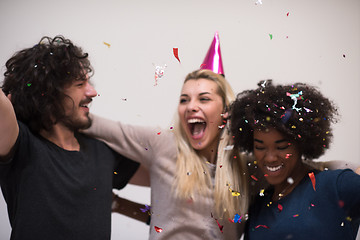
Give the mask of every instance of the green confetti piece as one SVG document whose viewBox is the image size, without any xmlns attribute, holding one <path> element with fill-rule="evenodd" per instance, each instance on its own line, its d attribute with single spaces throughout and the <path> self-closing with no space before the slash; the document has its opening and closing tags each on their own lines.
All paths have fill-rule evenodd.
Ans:
<svg viewBox="0 0 360 240">
<path fill-rule="evenodd" d="M 272 34 L 269 34 L 270 40 L 272 40 L 273 36 Z"/>
<path fill-rule="evenodd" d="M 31 83 L 27 83 L 27 86 L 30 87 L 31 85 Z"/>
</svg>

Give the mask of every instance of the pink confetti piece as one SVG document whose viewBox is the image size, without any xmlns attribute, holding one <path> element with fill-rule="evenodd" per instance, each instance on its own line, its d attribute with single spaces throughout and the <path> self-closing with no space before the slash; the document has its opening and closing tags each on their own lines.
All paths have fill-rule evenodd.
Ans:
<svg viewBox="0 0 360 240">
<path fill-rule="evenodd" d="M 315 176 L 313 172 L 312 172 L 308 174 L 310 179 L 311 179 L 312 184 L 314 191 L 316 191 L 315 184 L 316 186 L 316 181 Z"/>
<path fill-rule="evenodd" d="M 258 179 L 253 175 L 251 175 L 251 178 L 256 181 L 258 181 Z"/>
<path fill-rule="evenodd" d="M 223 226 L 221 225 L 220 224 L 217 219 L 215 219 L 222 234 L 223 232 Z"/>
<path fill-rule="evenodd" d="M 258 225 L 254 228 L 256 229 L 262 227 L 268 229 L 269 229 L 269 227 L 265 225 Z"/>
<path fill-rule="evenodd" d="M 181 62 L 178 55 L 178 48 L 173 48 L 173 52 L 175 57 L 179 62 L 180 64 Z"/>
<path fill-rule="evenodd" d="M 297 214 L 293 215 L 293 217 L 298 217 L 299 215 L 300 214 Z"/>
<path fill-rule="evenodd" d="M 283 206 L 280 204 L 278 204 L 278 209 L 280 213 L 283 209 Z"/>
<path fill-rule="evenodd" d="M 154 227 L 156 232 L 160 233 L 164 230 L 162 228 L 155 226 Z"/>
</svg>

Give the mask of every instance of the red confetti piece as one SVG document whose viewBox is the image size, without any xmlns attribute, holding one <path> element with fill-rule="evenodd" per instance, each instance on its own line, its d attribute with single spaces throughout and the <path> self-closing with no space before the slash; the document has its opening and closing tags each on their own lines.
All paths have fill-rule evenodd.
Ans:
<svg viewBox="0 0 360 240">
<path fill-rule="evenodd" d="M 344 206 L 344 201 L 340 200 L 339 200 L 338 204 L 340 208 L 343 208 Z"/>
<path fill-rule="evenodd" d="M 287 16 L 289 16 L 289 12 L 288 11 Z"/>
<path fill-rule="evenodd" d="M 234 220 L 230 218 L 228 218 L 229 222 L 234 223 Z"/>
<path fill-rule="evenodd" d="M 314 191 L 316 191 L 315 184 L 316 186 L 316 183 L 315 176 L 313 172 L 312 172 L 308 174 L 311 180 Z"/>
<path fill-rule="evenodd" d="M 158 132 L 157 135 L 160 135 L 161 133 L 162 132 Z"/>
<path fill-rule="evenodd" d="M 173 51 L 174 55 L 179 62 L 180 64 L 181 62 L 178 55 L 178 48 L 173 48 Z"/>
<path fill-rule="evenodd" d="M 258 181 L 258 179 L 253 175 L 251 175 L 251 178 L 256 181 Z"/>
<path fill-rule="evenodd" d="M 268 229 L 269 229 L 269 227 L 265 225 L 258 225 L 254 228 L 256 229 L 262 227 Z"/>
<path fill-rule="evenodd" d="M 222 168 L 222 165 L 218 166 L 221 168 Z"/>
<path fill-rule="evenodd" d="M 283 206 L 280 204 L 278 204 L 279 213 L 280 212 L 283 210 Z"/>
<path fill-rule="evenodd" d="M 203 69 L 201 68 L 206 66 L 207 65 L 204 63 L 200 65 L 200 69 Z"/>
<path fill-rule="evenodd" d="M 217 219 L 215 219 L 221 232 L 223 233 L 223 229 L 222 231 L 223 227 L 222 224 L 221 226 Z"/>
<path fill-rule="evenodd" d="M 164 230 L 162 228 L 155 226 L 154 227 L 156 232 L 160 233 Z"/>
</svg>

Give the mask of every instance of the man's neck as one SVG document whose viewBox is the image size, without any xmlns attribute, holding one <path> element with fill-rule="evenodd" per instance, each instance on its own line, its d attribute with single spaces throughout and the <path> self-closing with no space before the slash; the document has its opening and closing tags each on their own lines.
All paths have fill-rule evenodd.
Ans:
<svg viewBox="0 0 360 240">
<path fill-rule="evenodd" d="M 48 131 L 44 130 L 40 130 L 40 132 L 39 132 L 41 136 L 55 144 L 61 148 L 62 148 L 69 151 L 80 151 L 80 145 L 75 136 L 75 132 L 67 127 L 59 123 L 53 126 L 51 130 Z"/>
</svg>

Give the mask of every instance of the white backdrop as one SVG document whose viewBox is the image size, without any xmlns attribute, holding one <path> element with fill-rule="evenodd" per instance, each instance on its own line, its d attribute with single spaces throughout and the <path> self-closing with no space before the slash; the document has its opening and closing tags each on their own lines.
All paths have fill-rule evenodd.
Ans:
<svg viewBox="0 0 360 240">
<path fill-rule="evenodd" d="M 0 0 L 0 67 L 3 74 L 6 60 L 16 51 L 34 45 L 44 35 L 53 36 L 61 34 L 78 44 L 88 53 L 95 69 L 95 74 L 92 80 L 100 95 L 93 102 L 91 111 L 106 117 L 134 124 L 169 127 L 176 108 L 182 82 L 187 73 L 199 68 L 213 38 L 215 31 L 219 32 L 225 74 L 236 92 L 249 88 L 255 88 L 259 80 L 272 78 L 277 83 L 308 82 L 319 87 L 324 94 L 332 99 L 339 105 L 342 121 L 335 126 L 334 141 L 330 149 L 321 160 L 345 160 L 360 165 L 359 93 L 360 79 L 360 0 L 261 0 L 238 0 L 208 1 L 138 0 L 127 1 L 121 0 L 64 0 L 60 1 L 48 0 Z M 120 215 L 113 214 L 113 239 L 147 239 L 148 226 Z M 119 195 L 141 202 L 149 204 L 150 189 L 128 186 Z M 5 202 L 0 195 L 0 239 L 8 239 L 10 231 Z M 154 73 L 155 66 L 167 64 L 164 76 L 155 87 Z M 179 48 L 180 64 L 173 54 L 173 48 Z"/>
</svg>

